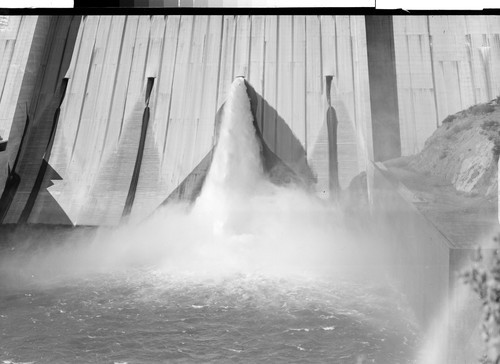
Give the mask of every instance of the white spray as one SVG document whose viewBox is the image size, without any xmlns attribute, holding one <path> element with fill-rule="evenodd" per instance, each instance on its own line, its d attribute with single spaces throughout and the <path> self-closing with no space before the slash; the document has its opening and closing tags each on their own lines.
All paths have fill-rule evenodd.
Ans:
<svg viewBox="0 0 500 364">
<path fill-rule="evenodd" d="M 248 200 L 264 189 L 268 190 L 270 186 L 264 178 L 264 172 L 261 157 L 262 146 L 256 135 L 248 96 L 243 78 L 237 78 L 232 84 L 229 96 L 225 105 L 223 118 L 220 127 L 219 138 L 216 146 L 212 163 L 201 194 L 197 200 L 193 213 L 203 215 L 202 218 L 207 221 L 213 221 L 215 234 L 231 230 L 235 232 L 244 225 L 248 225 L 249 213 L 247 206 Z"/>
</svg>

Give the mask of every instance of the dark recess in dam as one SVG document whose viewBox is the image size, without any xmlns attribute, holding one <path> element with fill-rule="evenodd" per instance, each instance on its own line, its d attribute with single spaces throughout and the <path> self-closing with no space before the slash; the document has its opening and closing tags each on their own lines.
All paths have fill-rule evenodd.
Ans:
<svg viewBox="0 0 500 364">
<path fill-rule="evenodd" d="M 128 194 L 125 203 L 124 209 L 122 215 L 122 219 L 126 219 L 126 218 L 131 212 L 134 201 L 138 183 L 144 151 L 150 116 L 150 108 L 149 106 L 151 93 L 154 85 L 155 77 L 149 77 L 147 81 L 146 90 L 145 103 L 145 107 L 142 119 L 142 122 L 140 138 L 136 160 Z"/>
<path fill-rule="evenodd" d="M 375 161 L 383 161 L 401 156 L 401 144 L 399 120 L 396 67 L 395 58 L 393 20 L 392 16 L 365 16 L 366 30 L 369 76 L 373 137 L 373 152 Z"/>
<path fill-rule="evenodd" d="M 331 88 L 333 77 L 332 75 L 325 76 L 326 86 L 326 93 L 328 108 L 326 116 L 328 136 L 329 156 L 329 185 L 331 196 L 337 197 L 340 192 L 340 186 L 338 174 L 338 158 L 337 135 L 338 120 L 336 112 L 331 102 Z"/>
</svg>

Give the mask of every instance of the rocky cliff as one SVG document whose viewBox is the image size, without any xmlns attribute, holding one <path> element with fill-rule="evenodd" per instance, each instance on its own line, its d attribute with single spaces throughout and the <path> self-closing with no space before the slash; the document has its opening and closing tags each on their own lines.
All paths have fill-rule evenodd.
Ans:
<svg viewBox="0 0 500 364">
<path fill-rule="evenodd" d="M 408 167 L 418 172 L 439 178 L 453 185 L 457 191 L 491 197 L 496 196 L 498 187 L 497 172 L 497 164 L 500 151 L 500 98 L 487 103 L 475 105 L 467 109 L 447 117 L 442 124 L 425 143 L 423 150 L 418 154 L 408 157 Z"/>
</svg>

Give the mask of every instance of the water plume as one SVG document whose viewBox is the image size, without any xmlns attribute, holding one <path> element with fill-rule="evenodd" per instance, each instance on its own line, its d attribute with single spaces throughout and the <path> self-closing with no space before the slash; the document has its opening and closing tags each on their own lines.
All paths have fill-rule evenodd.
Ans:
<svg viewBox="0 0 500 364">
<path fill-rule="evenodd" d="M 265 180 L 262 159 L 262 146 L 253 124 L 253 118 L 245 85 L 243 78 L 237 78 L 232 84 L 229 97 L 225 105 L 225 112 L 220 127 L 219 137 L 210 169 L 200 197 L 196 201 L 193 214 L 214 222 L 215 233 L 233 228 L 237 230 L 238 226 L 244 225 L 249 215 L 246 205 L 249 199 L 256 195 L 269 192 L 270 184 Z"/>
</svg>

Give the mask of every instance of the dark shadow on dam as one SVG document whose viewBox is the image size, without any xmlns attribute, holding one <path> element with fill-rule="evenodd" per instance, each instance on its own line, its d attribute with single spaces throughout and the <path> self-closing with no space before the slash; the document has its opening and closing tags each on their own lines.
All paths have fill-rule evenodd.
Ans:
<svg viewBox="0 0 500 364">
<path fill-rule="evenodd" d="M 294 183 L 303 186 L 307 188 L 316 182 L 316 177 L 313 173 L 307 162 L 307 154 L 302 144 L 297 138 L 286 122 L 278 113 L 253 87 L 246 79 L 245 83 L 250 101 L 254 124 L 256 130 L 263 147 L 263 158 L 265 171 L 268 173 L 272 181 L 277 184 L 283 184 Z M 261 127 L 273 121 L 265 119 L 264 115 L 275 115 L 275 123 L 276 131 L 279 130 L 282 137 L 291 141 L 291 158 L 293 166 L 289 166 L 282 161 L 267 145 L 263 137 Z"/>
<path fill-rule="evenodd" d="M 397 78 L 394 39 L 393 20 L 392 16 L 365 16 L 365 22 L 366 30 L 370 95 L 370 103 L 372 119 L 373 147 L 374 161 L 383 161 L 396 158 L 401 156 L 401 140 L 399 120 L 399 111 L 397 91 Z"/>
<path fill-rule="evenodd" d="M 64 78 L 61 83 L 57 93 L 54 96 L 52 104 L 57 103 L 57 107 L 54 114 L 48 142 L 47 143 L 43 157 L 36 179 L 24 208 L 19 219 L 18 223 L 27 223 L 41 189 L 43 181 L 46 180 L 46 176 L 50 176 L 49 181 L 61 178 L 53 168 L 49 164 L 51 154 L 54 142 L 62 104 L 67 90 L 68 78 Z M 65 222 L 71 224 L 70 219 L 66 216 Z M 56 202 L 54 201 L 58 209 L 62 210 Z M 45 186 L 45 190 L 52 185 L 52 181 L 49 186 Z M 46 112 L 50 113 L 50 109 Z"/>
<path fill-rule="evenodd" d="M 201 192 L 205 180 L 212 162 L 216 142 L 218 139 L 219 131 L 225 104 L 225 102 L 216 113 L 215 118 L 214 145 L 207 154 L 189 174 L 172 192 L 160 205 L 161 206 L 167 205 L 168 203 L 182 200 L 192 202 L 194 202 Z"/>
<path fill-rule="evenodd" d="M 338 163 L 338 156 L 337 135 L 338 121 L 336 112 L 331 102 L 331 88 L 333 76 L 329 75 L 325 77 L 328 108 L 326 115 L 326 123 L 328 136 L 329 170 L 329 185 L 330 193 L 334 195 L 336 199 L 340 192 L 339 172 Z"/>
<path fill-rule="evenodd" d="M 44 178 L 45 183 L 41 192 L 40 190 L 40 195 L 44 197 L 43 204 L 35 204 L 31 211 L 30 215 L 37 221 L 44 221 L 41 223 L 51 223 L 55 220 L 58 225 L 67 225 L 71 226 L 74 225 L 66 213 L 56 200 L 52 196 L 47 189 L 52 186 L 54 181 L 64 179 L 44 160 L 43 160 Z M 26 222 L 30 223 L 27 219 Z"/>
<path fill-rule="evenodd" d="M 306 151 L 299 140 L 295 136 L 283 118 L 281 118 L 276 110 L 245 80 L 245 84 L 250 101 L 254 126 L 258 137 L 261 142 L 262 148 L 262 158 L 264 171 L 273 183 L 279 185 L 294 184 L 309 189 L 312 184 L 316 182 L 316 178 L 307 163 Z M 225 106 L 225 102 L 217 112 L 215 119 L 214 146 L 193 170 L 166 199 L 160 206 L 164 206 L 170 202 L 183 200 L 194 202 L 201 192 L 207 174 L 209 170 L 220 131 L 220 127 L 223 116 Z M 276 129 L 282 132 L 284 138 L 289 138 L 292 142 L 292 156 L 294 163 L 295 171 L 270 149 L 263 138 L 260 126 L 272 121 L 264 120 L 264 115 L 275 115 Z M 259 105 L 261 105 L 259 114 Z"/>
<path fill-rule="evenodd" d="M 26 111 L 26 118 L 19 146 L 16 151 L 15 161 L 9 168 L 5 189 L 0 200 L 0 223 L 4 222 L 11 210 L 15 217 L 16 211 L 22 211 L 18 223 L 27 223 L 32 212 L 49 217 L 57 216 L 57 221 L 64 224 L 73 225 L 63 210 L 46 189 L 52 185 L 52 180 L 62 179 L 48 163 L 59 116 L 61 104 L 65 93 L 68 80 L 64 77 L 69 67 L 75 44 L 82 16 L 63 16 L 54 17 L 51 21 L 49 34 L 45 42 L 42 59 L 46 60 L 36 77 L 36 84 L 34 94 L 39 95 L 31 99 Z M 36 212 L 36 201 L 42 194 L 44 198 L 44 207 Z"/>
<path fill-rule="evenodd" d="M 25 142 L 26 138 L 27 131 L 30 124 L 30 120 L 28 110 L 26 110 L 26 119 L 20 143 L 17 151 L 15 160 L 12 166 L 12 168 L 8 162 L 8 170 L 6 182 L 2 194 L 0 198 L 0 223 L 4 223 L 3 222 L 12 203 L 21 181 L 21 178 L 17 172 L 20 154 Z"/>
<path fill-rule="evenodd" d="M 125 221 L 130 214 L 135 199 L 142 163 L 147 133 L 150 117 L 150 108 L 149 106 L 151 94 L 155 79 L 154 77 L 149 77 L 146 85 L 145 104 L 142 120 L 140 137 L 136 159 L 128 193 L 127 196 L 122 214 L 122 221 Z"/>
</svg>

